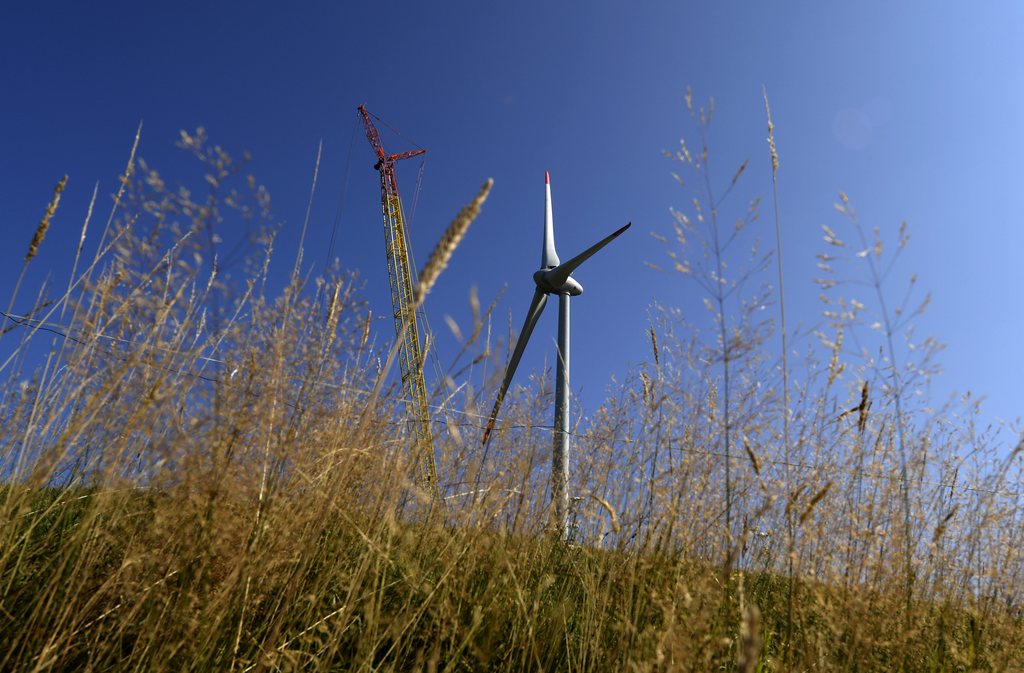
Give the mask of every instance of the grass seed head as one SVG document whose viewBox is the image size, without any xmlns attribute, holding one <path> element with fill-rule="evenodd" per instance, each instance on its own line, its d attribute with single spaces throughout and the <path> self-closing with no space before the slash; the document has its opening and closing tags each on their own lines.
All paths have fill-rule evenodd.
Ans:
<svg viewBox="0 0 1024 673">
<path fill-rule="evenodd" d="M 488 179 L 474 199 L 461 209 L 442 236 L 431 253 L 425 266 L 419 277 L 415 292 L 415 302 L 420 304 L 433 287 L 440 275 L 447 266 L 455 250 L 461 242 L 469 227 L 478 215 L 483 204 L 486 200 L 493 185 L 493 179 Z"/>
<path fill-rule="evenodd" d="M 60 197 L 65 188 L 68 178 L 65 174 L 53 189 L 53 196 L 34 234 L 25 257 L 25 263 L 29 262 L 38 254 L 38 250 L 45 237 L 50 226 L 51 220 L 56 211 L 60 201 Z"/>
</svg>

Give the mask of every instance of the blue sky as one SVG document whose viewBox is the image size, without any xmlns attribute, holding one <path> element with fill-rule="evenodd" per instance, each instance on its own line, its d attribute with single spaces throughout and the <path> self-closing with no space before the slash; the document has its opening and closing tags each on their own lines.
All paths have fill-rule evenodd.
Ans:
<svg viewBox="0 0 1024 673">
<path fill-rule="evenodd" d="M 29 239 L 59 176 L 69 173 L 69 188 L 34 273 L 66 271 L 93 184 L 111 195 L 140 120 L 145 120 L 140 154 L 173 179 L 183 160 L 173 144 L 179 130 L 205 126 L 212 140 L 237 153 L 252 151 L 252 171 L 269 187 L 282 229 L 279 261 L 287 268 L 297 245 L 318 141 L 325 145 L 308 241 L 311 251 L 325 250 L 338 209 L 342 207 L 337 253 L 343 265 L 360 269 L 374 313 L 385 314 L 388 300 L 376 182 L 369 146 L 354 125 L 360 102 L 428 150 L 411 243 L 421 262 L 453 214 L 489 176 L 496 180 L 492 196 L 426 306 L 444 349 L 443 315 L 467 325 L 469 285 L 476 284 L 485 303 L 507 284 L 496 314 L 518 330 L 530 297 L 540 244 L 544 170 L 551 170 L 558 251 L 564 259 L 631 219 L 634 228 L 576 273 L 587 292 L 573 303 L 573 384 L 586 411 L 599 405 L 611 377 L 648 358 L 647 315 L 653 299 L 689 309 L 697 305 L 697 287 L 643 266 L 664 261 L 664 247 L 648 233 L 670 233 L 669 207 L 685 208 L 690 199 L 669 176 L 675 167 L 660 154 L 693 132 L 682 100 L 686 87 L 717 100 L 710 149 L 719 180 L 725 183 L 744 158 L 752 160 L 736 199 L 771 196 L 761 86 L 770 91 L 782 164 L 779 178 L 790 320 L 808 326 L 820 321 L 814 253 L 824 250 L 820 225 L 843 226 L 832 205 L 839 190 L 849 193 L 864 221 L 892 239 L 905 219 L 914 238 L 896 274 L 914 274 L 935 299 L 917 328 L 947 343 L 935 397 L 966 390 L 988 397 L 986 418 L 1011 420 L 1019 414 L 1024 273 L 1018 260 L 1024 241 L 1018 196 L 1024 143 L 1024 90 L 1018 83 L 1024 60 L 1024 7 L 1016 3 L 921 3 L 681 2 L 473 3 L 6 3 L 0 13 L 0 287 L 12 287 Z M 553 358 L 556 311 L 546 311 L 516 380 Z M 400 168 L 399 182 L 411 199 L 419 160 Z M 766 242 L 774 237 L 767 208 L 759 225 Z M 322 269 L 318 251 L 306 259 Z"/>
</svg>

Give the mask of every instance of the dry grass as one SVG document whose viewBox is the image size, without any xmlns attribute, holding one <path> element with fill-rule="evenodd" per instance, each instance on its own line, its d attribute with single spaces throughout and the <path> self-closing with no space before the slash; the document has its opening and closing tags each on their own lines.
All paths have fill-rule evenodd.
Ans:
<svg viewBox="0 0 1024 673">
<path fill-rule="evenodd" d="M 1020 484 L 1020 450 L 1008 457 L 974 426 L 971 405 L 934 412 L 895 402 L 930 370 L 927 342 L 900 363 L 869 357 L 869 309 L 851 298 L 829 295 L 821 349 L 805 344 L 783 442 L 784 403 L 771 327 L 750 317 L 767 290 L 713 296 L 714 335 L 693 332 L 675 308 L 658 307 L 651 327 L 652 357 L 618 385 L 586 426 L 575 428 L 573 545 L 546 536 L 549 376 L 510 395 L 485 465 L 476 449 L 496 380 L 480 392 L 465 383 L 491 351 L 486 317 L 475 304 L 465 367 L 453 363 L 437 432 L 446 506 L 444 521 L 426 515 L 426 495 L 416 489 L 398 401 L 385 395 L 366 409 L 377 360 L 354 278 L 344 275 L 321 279 L 313 292 L 296 272 L 279 292 L 270 292 L 269 196 L 200 131 L 182 141 L 216 185 L 205 198 L 169 186 L 155 170 L 131 162 L 107 232 L 64 296 L 47 296 L 6 322 L 21 338 L 5 341 L 0 508 L 0 670 L 605 670 L 609 671 L 740 670 L 1019 670 L 1024 667 Z M 704 268 L 697 243 L 728 203 L 698 201 L 689 215 L 677 211 L 672 267 L 691 278 Z M 254 233 L 250 253 L 229 277 L 221 271 L 230 251 L 217 250 L 211 228 L 232 213 Z M 697 158 L 684 146 L 675 156 L 709 183 L 706 142 Z M 754 288 L 764 257 L 755 255 L 747 274 L 727 281 Z M 32 344 L 53 338 L 37 367 Z M 896 335 L 913 309 L 901 311 L 889 331 Z M 849 250 L 850 274 L 865 260 Z M 728 360 L 729 396 L 722 390 L 724 360 Z M 711 106 L 693 119 L 709 124 Z"/>
<path fill-rule="evenodd" d="M 489 178 L 471 202 L 462 208 L 442 235 L 429 257 L 426 264 L 420 274 L 415 289 L 415 298 L 417 305 L 421 304 L 447 266 L 455 250 L 459 245 L 472 223 L 478 215 L 493 186 L 493 180 Z"/>
</svg>

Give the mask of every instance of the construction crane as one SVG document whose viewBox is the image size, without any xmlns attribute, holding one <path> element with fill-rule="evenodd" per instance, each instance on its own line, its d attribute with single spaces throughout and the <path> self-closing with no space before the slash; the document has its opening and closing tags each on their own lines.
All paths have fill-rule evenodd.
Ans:
<svg viewBox="0 0 1024 673">
<path fill-rule="evenodd" d="M 381 198 L 386 254 L 396 336 L 401 342 L 399 357 L 401 376 L 405 397 L 409 436 L 416 455 L 419 482 L 437 502 L 440 497 L 426 388 L 423 370 L 424 358 L 421 346 L 408 249 L 408 240 L 395 171 L 395 162 L 425 153 L 426 149 L 417 149 L 395 154 L 387 154 L 366 107 L 361 104 L 358 109 L 369 141 L 378 159 L 374 167 L 380 174 Z"/>
</svg>

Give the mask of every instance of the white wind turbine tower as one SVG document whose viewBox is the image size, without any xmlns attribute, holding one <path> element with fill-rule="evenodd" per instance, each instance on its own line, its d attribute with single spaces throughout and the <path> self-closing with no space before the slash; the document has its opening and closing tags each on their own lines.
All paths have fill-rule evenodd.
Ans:
<svg viewBox="0 0 1024 673">
<path fill-rule="evenodd" d="M 546 203 L 541 268 L 533 274 L 536 289 L 522 329 L 507 367 L 504 378 L 484 433 L 482 442 L 486 444 L 493 429 L 502 402 L 533 330 L 546 304 L 548 294 L 557 294 L 559 298 L 559 312 L 555 398 L 554 445 L 552 458 L 551 486 L 555 525 L 564 538 L 569 534 L 568 480 L 569 474 L 569 440 L 568 427 L 569 405 L 570 317 L 569 313 L 570 297 L 582 294 L 583 288 L 571 275 L 581 264 L 629 228 L 630 222 L 578 255 L 563 263 L 559 261 L 554 242 L 550 179 L 546 171 Z"/>
</svg>

